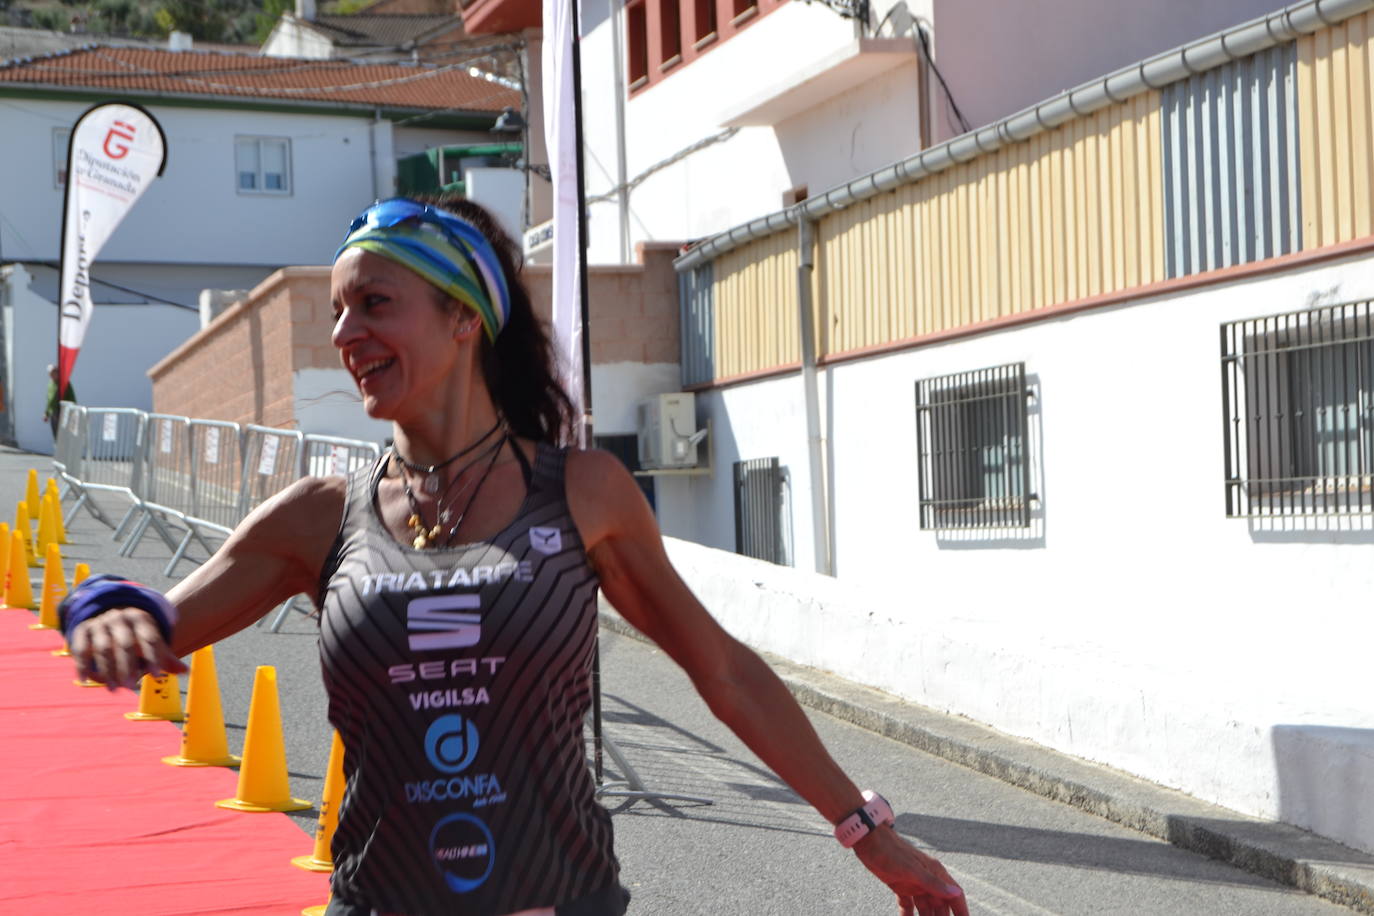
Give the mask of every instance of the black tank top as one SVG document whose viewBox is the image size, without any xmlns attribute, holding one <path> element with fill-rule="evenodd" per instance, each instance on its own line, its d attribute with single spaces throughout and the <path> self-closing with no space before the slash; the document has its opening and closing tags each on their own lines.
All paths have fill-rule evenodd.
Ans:
<svg viewBox="0 0 1374 916">
<path fill-rule="evenodd" d="M 596 635 L 596 580 L 569 512 L 564 489 L 565 451 L 540 443 L 529 475 L 528 495 L 513 522 L 485 542 L 421 551 L 396 542 L 380 522 L 374 496 L 387 459 L 351 477 L 340 535 L 324 568 L 320 650 L 331 723 L 343 738 L 346 786 L 333 843 L 333 894 L 348 903 L 407 916 L 489 916 L 566 903 L 590 896 L 620 901 L 609 814 L 596 801 L 581 737 L 591 698 L 590 674 Z"/>
</svg>

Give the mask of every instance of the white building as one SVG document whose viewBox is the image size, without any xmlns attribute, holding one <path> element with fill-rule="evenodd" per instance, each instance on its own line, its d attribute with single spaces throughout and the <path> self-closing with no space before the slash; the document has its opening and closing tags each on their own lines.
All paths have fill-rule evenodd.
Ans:
<svg viewBox="0 0 1374 916">
<path fill-rule="evenodd" d="M 665 535 L 793 564 L 803 572 L 753 565 L 744 589 L 714 554 L 681 543 L 673 556 L 712 611 L 751 644 L 1246 813 L 1294 824 L 1374 852 L 1374 726 L 1366 652 L 1374 636 L 1374 354 L 1374 145 L 1370 144 L 1374 10 L 1371 0 L 1308 0 L 1276 12 L 1253 4 L 1052 4 L 1054 16 L 999 15 L 1007 4 L 932 3 L 905 16 L 875 9 L 876 40 L 822 4 L 695 5 L 633 0 L 587 16 L 584 62 L 625 61 L 586 79 L 589 195 L 634 185 L 594 206 L 590 239 L 596 258 L 617 259 L 625 238 L 699 239 L 680 260 L 684 387 L 696 393 L 697 428 L 710 423 L 713 474 L 657 478 L 657 512 Z M 907 30 L 907 52 L 885 40 L 926 19 L 938 68 L 973 131 L 949 137 L 947 98 Z M 715 11 L 715 38 L 695 22 Z"/>
<path fill-rule="evenodd" d="M 199 297 L 203 289 L 248 290 L 283 265 L 328 264 L 347 221 L 371 200 L 394 194 L 397 160 L 441 146 L 492 142 L 491 127 L 502 108 L 519 104 L 519 94 L 453 66 L 294 61 L 247 55 L 132 47 L 90 47 L 0 65 L 0 130 L 6 138 L 6 168 L 0 175 L 0 263 L 23 263 L 23 272 L 9 272 L 8 307 L 46 312 L 17 314 L 6 327 L 5 417 L 14 424 L 9 432 L 22 447 L 46 451 L 51 438 L 41 419 L 46 364 L 55 361 L 57 268 L 64 193 L 66 145 L 71 126 L 88 106 L 114 98 L 143 105 L 159 120 L 167 141 L 167 166 L 99 254 L 92 271 L 96 313 L 73 380 L 80 400 L 105 406 L 151 407 L 151 388 L 144 374 L 151 364 L 200 327 Z"/>
</svg>

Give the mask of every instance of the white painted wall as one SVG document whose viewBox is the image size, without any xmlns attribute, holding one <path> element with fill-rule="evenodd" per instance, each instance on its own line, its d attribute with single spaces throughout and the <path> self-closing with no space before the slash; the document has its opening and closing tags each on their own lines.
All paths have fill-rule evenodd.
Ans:
<svg viewBox="0 0 1374 916">
<path fill-rule="evenodd" d="M 1033 3 L 1009 3 L 1004 0 L 933 0 L 933 44 L 936 61 L 961 111 L 976 129 L 1080 84 L 1146 58 L 1276 10 L 1284 5 L 1276 0 L 1156 0 L 1150 3 L 1104 3 L 1099 0 L 1039 0 Z M 943 103 L 943 93 L 932 94 L 933 143 L 959 134 Z"/>
<path fill-rule="evenodd" d="M 80 404 L 152 410 L 152 387 L 145 370 L 200 329 L 198 312 L 168 306 L 149 304 L 128 305 L 97 303 L 71 380 Z M 52 452 L 51 427 L 42 420 L 48 381 L 46 366 L 55 361 L 58 306 L 29 289 L 27 272 L 21 264 L 9 267 L 9 290 L 5 300 L 6 406 L 11 412 L 18 447 L 46 455 Z"/>
<path fill-rule="evenodd" d="M 838 584 L 849 602 L 840 607 L 824 597 L 761 606 L 710 557 L 690 577 L 714 611 L 760 646 L 935 708 L 965 715 L 1065 752 L 1120 768 L 1245 813 L 1287 821 L 1374 852 L 1374 820 L 1354 813 L 1350 801 L 1374 790 L 1374 709 L 1369 706 L 1368 646 L 1374 643 L 1374 516 L 1264 524 L 1224 518 L 1218 325 L 1228 321 L 1374 297 L 1374 260 L 1357 257 L 836 366 L 820 376 L 822 410 L 835 420 L 829 432 Z M 1023 360 L 1034 389 L 1030 457 L 1041 502 L 1032 528 L 1012 537 L 942 534 L 918 530 L 914 383 L 917 379 Z M 778 455 L 791 471 L 797 567 L 809 569 L 809 480 L 799 379 L 783 378 L 698 394 L 698 409 L 715 427 L 715 477 L 657 480 L 659 517 L 665 534 L 731 549 L 733 538 L 730 464 L 737 459 Z M 820 585 L 794 587 L 804 598 Z"/>
<path fill-rule="evenodd" d="M 336 56 L 333 44 L 324 36 L 288 15 L 284 15 L 280 18 L 260 50 L 262 56 L 273 57 L 327 59 Z"/>
<path fill-rule="evenodd" d="M 515 240 L 521 240 L 523 231 L 522 216 L 525 189 L 524 174 L 519 168 L 470 168 L 464 172 L 465 197 L 486 208 L 495 218 L 505 233 Z"/>
<path fill-rule="evenodd" d="M 293 389 L 294 409 L 298 427 L 302 432 L 379 442 L 383 442 L 392 436 L 392 423 L 368 417 L 363 409 L 356 385 L 349 373 L 342 369 L 326 369 L 310 368 L 296 371 L 293 375 Z"/>
<path fill-rule="evenodd" d="M 629 245 L 622 246 L 617 199 L 590 205 L 589 258 L 593 263 L 619 263 L 637 241 L 677 241 L 709 235 L 782 207 L 782 192 L 806 183 L 813 193 L 891 162 L 916 150 L 915 67 L 907 67 L 774 127 L 744 127 L 726 141 L 696 151 L 645 180 L 630 194 Z M 822 59 L 854 41 L 853 25 L 820 4 L 790 3 L 625 103 L 626 178 L 631 179 L 723 129 L 724 114 L 741 98 L 741 75 L 758 73 L 761 85 L 773 69 L 795 69 L 802 61 Z M 584 127 L 588 197 L 595 197 L 616 187 L 618 168 L 613 22 L 608 5 L 619 0 L 591 0 L 583 55 Z"/>
<path fill-rule="evenodd" d="M 597 435 L 631 434 L 636 432 L 636 407 L 639 401 L 652 395 L 679 391 L 681 387 L 680 366 L 676 363 L 651 364 L 624 362 L 605 364 L 594 364 L 592 368 L 592 394 L 594 413 L 594 430 Z"/>
<path fill-rule="evenodd" d="M 328 263 L 347 222 L 374 197 L 368 120 L 346 117 L 163 106 L 148 104 L 167 137 L 168 157 L 164 176 L 154 181 L 111 238 L 95 262 L 152 262 L 273 266 Z M 0 108 L 0 134 L 14 140 L 6 145 L 6 168 L 0 171 L 0 254 L 4 260 L 57 260 L 64 193 L 52 181 L 52 128 L 70 127 L 88 106 L 84 103 L 17 99 Z M 233 143 L 238 135 L 288 138 L 291 142 L 292 194 L 280 196 L 243 194 L 237 191 Z"/>
</svg>

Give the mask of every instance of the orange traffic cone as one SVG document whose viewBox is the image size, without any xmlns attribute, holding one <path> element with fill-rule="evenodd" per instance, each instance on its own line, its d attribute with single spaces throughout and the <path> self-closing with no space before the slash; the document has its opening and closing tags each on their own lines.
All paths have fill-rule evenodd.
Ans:
<svg viewBox="0 0 1374 916">
<path fill-rule="evenodd" d="M 275 667 L 259 666 L 256 671 L 236 796 L 215 802 L 218 807 L 249 812 L 263 812 L 305 810 L 311 807 L 310 802 L 290 797 Z"/>
<path fill-rule="evenodd" d="M 152 676 L 144 675 L 141 679 L 139 706 L 136 711 L 124 713 L 125 718 L 132 720 L 147 721 L 151 720 L 179 722 L 184 720 L 178 681 L 173 675 Z"/>
<path fill-rule="evenodd" d="M 16 530 L 11 533 L 11 545 L 9 553 L 9 577 L 6 590 L 5 603 L 8 607 L 35 609 L 28 569 L 26 554 L 27 543 L 22 530 Z"/>
<path fill-rule="evenodd" d="M 28 472 L 25 495 L 25 501 L 31 510 L 36 510 L 39 505 L 40 494 L 38 487 L 38 475 L 36 469 L 30 469 Z"/>
<path fill-rule="evenodd" d="M 330 755 L 325 778 L 312 855 L 295 857 L 291 860 L 293 865 L 309 871 L 328 872 L 333 870 L 331 845 L 338 818 L 338 807 L 341 802 L 345 783 L 343 771 L 343 746 L 339 733 L 334 730 Z"/>
<path fill-rule="evenodd" d="M 8 589 L 9 571 L 9 555 L 11 547 L 10 529 L 7 523 L 0 522 L 0 604 L 5 604 L 4 597 Z"/>
<path fill-rule="evenodd" d="M 41 498 L 35 545 L 38 557 L 42 559 L 46 557 L 48 543 L 56 543 L 56 536 L 52 502 L 50 495 L 45 493 Z"/>
<path fill-rule="evenodd" d="M 39 618 L 37 623 L 30 625 L 30 629 L 44 629 L 55 630 L 59 628 L 57 608 L 67 591 L 61 565 L 60 547 L 54 542 L 49 542 L 46 549 L 46 558 L 39 605 Z"/>
<path fill-rule="evenodd" d="M 26 565 L 31 566 L 38 566 L 34 558 L 34 534 L 29 513 L 28 502 L 20 501 L 16 506 L 16 514 L 14 531 L 22 532 Z"/>
<path fill-rule="evenodd" d="M 240 758 L 228 753 L 221 699 L 212 646 L 206 646 L 193 653 L 187 691 L 185 719 L 180 754 L 161 758 L 163 762 L 171 765 L 192 767 L 207 766 L 233 766 L 239 764 Z"/>
<path fill-rule="evenodd" d="M 58 486 L 54 478 L 48 477 L 45 491 L 52 496 L 53 500 L 56 537 L 59 544 L 64 545 L 69 544 L 66 532 L 61 504 L 61 498 Z"/>
</svg>

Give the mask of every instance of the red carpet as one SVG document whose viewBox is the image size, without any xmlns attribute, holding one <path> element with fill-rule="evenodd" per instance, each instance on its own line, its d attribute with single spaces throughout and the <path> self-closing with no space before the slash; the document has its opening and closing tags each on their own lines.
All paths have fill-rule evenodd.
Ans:
<svg viewBox="0 0 1374 916">
<path fill-rule="evenodd" d="M 214 808 L 213 801 L 236 794 L 237 770 L 222 768 L 178 768 L 162 764 L 161 757 L 179 751 L 180 729 L 169 722 L 130 722 L 122 714 L 138 707 L 136 694 L 75 687 L 71 661 L 50 655 L 62 642 L 55 632 L 28 630 L 37 617 L 29 612 L 0 609 L 0 874 L 0 913 L 30 916 L 205 914 L 297 914 L 304 907 L 325 903 L 328 877 L 291 866 L 290 858 L 312 852 L 312 840 L 284 815 L 241 813 Z"/>
</svg>

